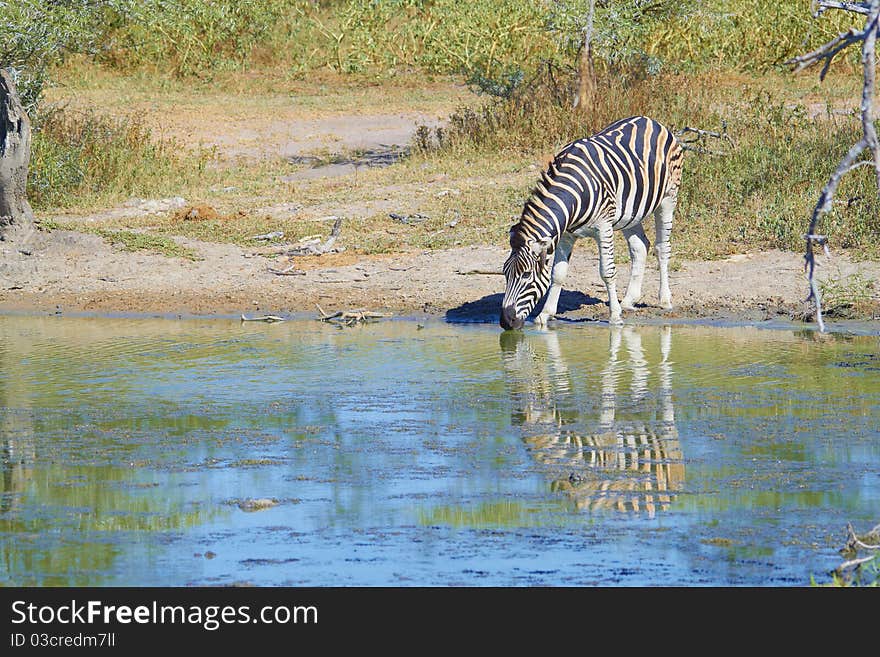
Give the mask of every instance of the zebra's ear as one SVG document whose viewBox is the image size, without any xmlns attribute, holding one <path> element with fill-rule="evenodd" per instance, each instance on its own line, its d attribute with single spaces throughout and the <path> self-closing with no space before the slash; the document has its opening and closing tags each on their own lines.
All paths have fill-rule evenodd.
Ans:
<svg viewBox="0 0 880 657">
<path fill-rule="evenodd" d="M 549 237 L 544 237 L 546 238 L 537 239 L 530 242 L 529 247 L 533 254 L 540 256 L 542 260 L 553 253 L 554 249 L 553 240 Z"/>
<path fill-rule="evenodd" d="M 509 234 L 509 240 L 510 244 L 513 249 L 521 248 L 525 243 L 525 239 L 522 234 L 518 229 L 517 231 L 518 225 L 514 224 L 510 229 Z"/>
</svg>

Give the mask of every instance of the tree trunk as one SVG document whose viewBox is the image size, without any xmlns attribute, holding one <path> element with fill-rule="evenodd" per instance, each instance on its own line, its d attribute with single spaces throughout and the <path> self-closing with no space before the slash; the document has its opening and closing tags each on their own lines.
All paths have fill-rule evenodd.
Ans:
<svg viewBox="0 0 880 657">
<path fill-rule="evenodd" d="M 578 88 L 573 107 L 585 112 L 592 110 L 596 83 L 592 49 L 593 25 L 595 6 L 595 0 L 591 0 L 587 21 L 584 30 L 584 39 L 580 51 L 578 70 Z"/>
<path fill-rule="evenodd" d="M 595 74 L 593 66 L 591 48 L 585 43 L 582 48 L 579 60 L 578 75 L 578 86 L 577 95 L 573 106 L 583 112 L 588 111 L 593 106 L 593 102 L 595 85 Z"/>
<path fill-rule="evenodd" d="M 26 186 L 30 156 L 31 138 L 30 121 L 22 106 L 10 74 L 6 70 L 0 69 L 0 240 L 10 226 L 20 226 L 32 224 L 34 220 L 33 213 L 26 196 Z"/>
</svg>

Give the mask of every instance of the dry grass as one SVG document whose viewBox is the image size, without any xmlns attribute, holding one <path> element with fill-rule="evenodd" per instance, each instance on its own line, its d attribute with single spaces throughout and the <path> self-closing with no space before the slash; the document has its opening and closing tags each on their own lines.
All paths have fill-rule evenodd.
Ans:
<svg viewBox="0 0 880 657">
<path fill-rule="evenodd" d="M 65 80 L 65 84 L 47 90 L 46 103 L 63 104 L 78 110 L 144 116 L 148 126 L 157 137 L 175 140 L 190 147 L 211 143 L 228 144 L 240 144 L 247 141 L 243 134 L 262 135 L 264 139 L 277 137 L 284 125 L 320 118 L 379 114 L 420 113 L 445 116 L 457 107 L 475 99 L 466 86 L 452 76 L 404 74 L 381 80 L 366 76 L 344 76 L 327 70 L 319 71 L 305 79 L 294 76 L 286 69 L 272 68 L 255 71 L 218 73 L 209 80 L 183 79 L 137 71 L 128 77 L 96 67 L 80 60 L 73 60 L 55 72 L 54 77 Z M 229 148 L 232 154 L 246 149 Z"/>
<path fill-rule="evenodd" d="M 590 120 L 572 119 L 572 114 L 537 105 L 523 123 L 512 117 L 481 141 L 462 134 L 448 148 L 420 153 L 386 168 L 361 167 L 338 177 L 291 180 L 287 177 L 306 168 L 277 158 L 219 158 L 209 161 L 204 171 L 182 175 L 171 166 L 149 190 L 157 196 L 184 196 L 189 204 L 213 207 L 218 218 L 188 222 L 175 215 L 83 219 L 103 207 L 120 204 L 133 192 L 125 189 L 73 198 L 40 212 L 63 226 L 84 229 L 143 231 L 166 238 L 175 235 L 254 246 L 253 235 L 283 230 L 285 243 L 329 232 L 333 216 L 346 217 L 339 244 L 356 253 L 375 254 L 506 242 L 506 234 L 538 176 L 538 166 L 566 140 L 590 132 Z M 735 156 L 723 158 L 689 155 L 674 241 L 676 257 L 714 258 L 763 247 L 800 248 L 800 234 L 818 190 L 836 160 L 835 149 L 846 145 L 848 118 L 838 115 L 813 123 L 808 114 L 853 105 L 858 83 L 854 76 L 834 75 L 821 85 L 810 75 L 728 73 L 664 77 L 637 88 L 616 90 L 595 122 L 641 110 L 674 119 L 673 124 L 715 129 L 726 119 L 739 145 Z M 357 108 L 357 113 L 421 111 L 440 117 L 458 107 L 476 108 L 482 101 L 449 80 L 418 83 L 414 78 L 378 85 L 369 80 L 335 85 L 336 76 L 305 82 L 291 80 L 272 92 L 274 75 L 228 75 L 222 83 L 188 86 L 178 81 L 152 82 L 78 69 L 74 86 L 66 90 L 77 103 L 123 115 L 135 108 L 144 111 L 147 123 L 178 135 L 178 147 L 188 153 L 197 151 L 203 135 L 238 125 L 231 117 L 241 116 L 265 125 L 333 115 Z M 872 230 L 870 204 L 858 201 L 828 218 L 834 245 L 870 251 Z M 858 197 L 863 182 L 853 181 L 840 193 Z M 406 223 L 391 218 L 391 214 L 428 217 Z M 57 207 L 73 210 L 59 217 Z M 59 88 L 55 101 L 65 98 Z"/>
</svg>

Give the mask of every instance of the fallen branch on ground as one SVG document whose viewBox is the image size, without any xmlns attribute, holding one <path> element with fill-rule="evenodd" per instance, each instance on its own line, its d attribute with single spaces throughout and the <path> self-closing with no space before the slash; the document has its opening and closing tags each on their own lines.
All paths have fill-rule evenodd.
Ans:
<svg viewBox="0 0 880 657">
<path fill-rule="evenodd" d="M 409 225 L 419 224 L 430 219 L 430 216 L 417 213 L 406 215 L 402 215 L 398 213 L 389 213 L 389 217 L 398 222 Z"/>
<path fill-rule="evenodd" d="M 253 236 L 249 239 L 254 240 L 266 240 L 281 239 L 285 236 L 283 231 L 273 231 L 268 233 Z"/>
<path fill-rule="evenodd" d="M 242 314 L 241 317 L 241 322 L 250 321 L 278 322 L 287 321 L 283 317 L 272 315 L 266 315 L 257 317 L 253 317 L 249 318 Z"/>
<path fill-rule="evenodd" d="M 334 322 L 350 326 L 359 322 L 367 322 L 373 320 L 390 317 L 389 314 L 363 310 L 345 311 L 339 311 L 329 314 L 324 311 L 319 304 L 315 304 L 320 314 L 316 319 L 325 322 Z"/>
<path fill-rule="evenodd" d="M 475 269 L 463 270 L 456 270 L 456 273 L 460 275 L 503 275 L 503 272 L 499 270 L 489 269 L 485 269 L 473 268 Z"/>
<path fill-rule="evenodd" d="M 699 129 L 686 126 L 675 133 L 680 145 L 683 150 L 709 155 L 724 156 L 729 154 L 724 151 L 713 151 L 701 145 L 694 144 L 702 144 L 705 138 L 714 138 L 728 141 L 734 150 L 736 147 L 735 143 L 726 130 L 726 123 L 722 127 L 722 132 L 718 132 Z"/>
<path fill-rule="evenodd" d="M 305 271 L 296 269 L 296 264 L 292 264 L 287 267 L 283 269 L 267 268 L 267 271 L 276 275 L 283 276 L 301 275 L 305 275 L 307 273 Z"/>
<path fill-rule="evenodd" d="M 847 584 L 858 583 L 862 575 L 862 565 L 873 562 L 877 564 L 880 554 L 870 554 L 866 556 L 859 556 L 859 551 L 869 551 L 880 550 L 880 525 L 875 526 L 872 530 L 859 537 L 855 532 L 851 523 L 847 523 L 847 529 L 848 537 L 841 554 L 848 559 L 832 571 L 833 575 Z"/>
<path fill-rule="evenodd" d="M 860 538 L 855 532 L 850 522 L 847 526 L 848 538 L 844 550 L 849 551 L 856 551 L 859 549 L 872 550 L 876 550 L 880 549 L 880 524 Z M 863 539 L 877 541 L 873 543 L 866 543 Z"/>
<path fill-rule="evenodd" d="M 337 217 L 330 234 L 326 241 L 321 245 L 320 238 L 316 238 L 285 252 L 289 256 L 297 256 L 320 255 L 332 252 L 340 252 L 345 249 L 332 247 L 339 236 L 343 219 L 342 217 Z"/>
</svg>

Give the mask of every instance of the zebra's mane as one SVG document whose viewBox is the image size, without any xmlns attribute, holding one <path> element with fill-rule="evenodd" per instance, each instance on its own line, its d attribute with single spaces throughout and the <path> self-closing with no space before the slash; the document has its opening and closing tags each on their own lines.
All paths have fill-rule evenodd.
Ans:
<svg viewBox="0 0 880 657">
<path fill-rule="evenodd" d="M 524 204 L 520 220 L 514 226 L 512 230 L 523 227 L 523 220 L 530 211 L 535 216 L 540 218 L 542 216 L 539 210 L 540 204 L 547 200 L 551 190 L 557 183 L 556 179 L 559 174 L 559 168 L 575 142 L 573 141 L 567 144 L 555 155 L 546 168 L 541 171 L 539 178 Z"/>
</svg>

